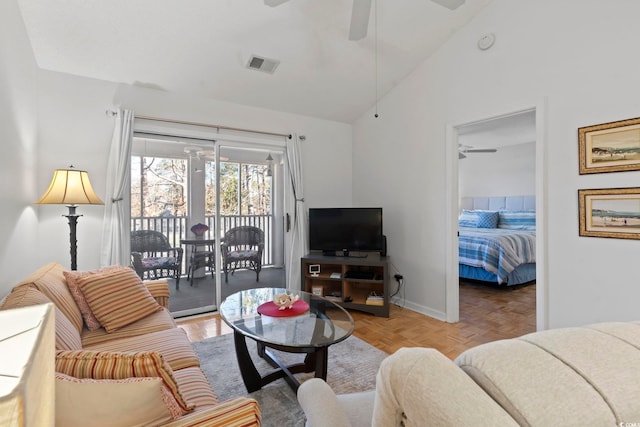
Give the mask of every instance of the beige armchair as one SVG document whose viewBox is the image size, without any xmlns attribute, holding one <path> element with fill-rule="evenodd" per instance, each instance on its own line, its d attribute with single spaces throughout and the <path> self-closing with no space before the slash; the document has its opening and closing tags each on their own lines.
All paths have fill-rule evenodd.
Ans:
<svg viewBox="0 0 640 427">
<path fill-rule="evenodd" d="M 376 389 L 373 395 L 348 395 L 336 396 L 324 382 L 315 379 L 304 382 L 298 390 L 298 399 L 307 417 L 309 426 L 416 426 L 497 427 L 569 425 L 574 426 L 610 426 L 628 424 L 640 419 L 640 322 L 605 322 L 585 326 L 552 329 L 487 343 L 467 350 L 452 361 L 435 349 L 423 348 L 402 348 L 382 362 L 376 380 Z"/>
<path fill-rule="evenodd" d="M 335 427 L 403 426 L 407 427 L 430 426 L 517 426 L 514 420 L 469 377 L 448 358 L 436 350 L 428 348 L 402 348 L 382 362 L 376 380 L 376 390 L 352 394 L 336 395 L 324 381 L 317 379 L 306 380 L 298 389 L 298 400 L 305 413 L 308 427 L 330 426 Z"/>
</svg>

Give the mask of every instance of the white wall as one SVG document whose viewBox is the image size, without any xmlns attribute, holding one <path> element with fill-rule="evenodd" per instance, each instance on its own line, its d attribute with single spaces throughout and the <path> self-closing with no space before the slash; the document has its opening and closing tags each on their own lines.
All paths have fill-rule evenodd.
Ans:
<svg viewBox="0 0 640 427">
<path fill-rule="evenodd" d="M 640 99 L 634 94 L 640 79 L 636 42 L 640 37 L 640 30 L 635 21 L 640 12 L 640 3 L 635 0 L 538 0 L 494 0 L 483 12 L 380 102 L 378 119 L 368 112 L 351 125 L 194 98 L 183 98 L 156 91 L 37 70 L 15 0 L 0 2 L 0 106 L 0 136 L 5 149 L 0 160 L 3 212 L 0 223 L 3 239 L 0 248 L 0 294 L 43 262 L 58 261 L 68 266 L 68 230 L 62 206 L 31 206 L 48 184 L 53 169 L 71 164 L 89 170 L 96 190 L 104 195 L 106 160 L 113 122 L 103 112 L 117 104 L 134 109 L 140 114 L 307 135 L 303 153 L 307 205 L 377 205 L 385 207 L 385 227 L 392 263 L 405 276 L 407 306 L 443 318 L 445 309 L 445 279 L 446 215 L 445 132 L 448 124 L 461 124 L 533 107 L 546 100 L 545 163 L 544 167 L 548 266 L 548 325 L 553 327 L 610 319 L 637 319 L 636 301 L 640 300 L 640 289 L 633 267 L 637 259 L 638 241 L 578 237 L 577 189 L 636 186 L 640 172 L 631 172 L 578 176 L 577 127 L 640 116 Z M 102 207 L 86 206 L 78 224 L 79 269 L 86 269 L 98 266 Z M 498 38 L 492 49 L 482 52 L 475 47 L 479 36 L 492 31 Z"/>
<path fill-rule="evenodd" d="M 635 52 L 640 29 L 635 22 L 640 13 L 640 2 L 633 0 L 598 1 L 594 0 L 494 0 L 487 8 L 379 103 L 380 118 L 375 119 L 371 110 L 354 123 L 354 203 L 384 205 L 390 258 L 405 276 L 408 306 L 442 318 L 445 311 L 445 252 L 446 242 L 445 223 L 447 212 L 445 188 L 446 130 L 448 124 L 462 124 L 546 104 L 545 164 L 544 169 L 547 234 L 548 298 L 548 326 L 555 327 L 612 319 L 624 320 L 637 319 L 637 303 L 640 299 L 640 288 L 635 267 L 639 248 L 637 241 L 578 237 L 577 189 L 635 186 L 640 180 L 640 172 L 629 172 L 578 176 L 577 129 L 582 126 L 640 116 L 640 101 L 635 90 L 640 82 L 639 61 Z M 488 31 L 496 34 L 496 43 L 489 51 L 479 51 L 476 46 L 477 40 Z"/>
<path fill-rule="evenodd" d="M 0 2 L 0 144 L 2 151 L 0 158 L 0 204 L 2 211 L 0 218 L 0 297 L 7 293 L 15 282 L 21 279 L 24 272 L 36 268 L 38 264 L 36 260 L 39 248 L 37 242 L 37 222 L 36 211 L 32 204 L 39 196 L 36 186 L 37 110 L 37 97 L 36 64 L 17 4 L 16 0 L 5 0 Z"/>
<path fill-rule="evenodd" d="M 109 83 L 39 70 L 38 76 L 39 82 L 38 111 L 39 136 L 38 163 L 39 170 L 38 185 L 39 191 L 44 192 L 50 182 L 54 169 L 72 166 L 88 172 L 94 189 L 102 200 L 106 198 L 105 190 L 106 186 L 105 177 L 113 125 L 113 121 L 106 116 L 105 111 L 111 104 L 114 91 L 116 86 Z M 54 261 L 70 269 L 69 238 L 69 229 L 66 218 L 60 216 L 68 212 L 67 206 L 59 205 L 39 205 L 40 219 L 39 227 L 40 233 L 38 259 L 41 264 Z M 80 271 L 98 267 L 104 206 L 78 205 L 77 212 L 83 216 L 78 219 L 77 230 L 77 266 Z"/>
<path fill-rule="evenodd" d="M 494 153 L 467 153 L 466 158 L 459 160 L 459 197 L 531 195 L 535 195 L 535 153 L 536 147 L 534 142 L 530 143 L 501 147 Z"/>
<path fill-rule="evenodd" d="M 136 114 L 288 134 L 293 132 L 306 135 L 302 151 L 305 170 L 305 199 L 308 206 L 347 205 L 351 203 L 351 126 L 347 124 L 190 97 L 183 97 L 156 90 L 112 83 L 42 70 L 38 73 L 40 86 L 39 107 L 39 119 L 40 149 L 38 155 L 39 168 L 44 172 L 38 179 L 38 187 L 44 191 L 54 169 L 71 165 L 88 170 L 95 190 L 100 196 L 105 197 L 107 159 L 113 128 L 114 120 L 106 115 L 104 111 L 120 106 L 134 110 Z M 41 206 L 40 234 L 46 238 L 39 241 L 38 256 L 41 262 L 56 261 L 69 266 L 68 226 L 65 219 L 60 217 L 67 209 L 63 206 Z M 78 223 L 78 270 L 85 270 L 99 267 L 101 227 L 104 210 L 102 206 L 79 206 L 78 211 L 83 214 Z"/>
</svg>

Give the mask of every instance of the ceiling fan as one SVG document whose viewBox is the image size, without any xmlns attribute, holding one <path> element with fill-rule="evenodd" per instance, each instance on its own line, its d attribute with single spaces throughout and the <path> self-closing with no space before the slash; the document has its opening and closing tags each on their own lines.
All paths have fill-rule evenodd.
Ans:
<svg viewBox="0 0 640 427">
<path fill-rule="evenodd" d="M 372 0 L 353 0 L 350 30 L 349 33 L 349 40 L 355 41 L 363 39 L 366 36 L 368 28 Z M 465 3 L 465 0 L 430 0 L 436 3 L 451 10 L 453 10 Z M 290 0 L 264 0 L 265 4 L 272 7 L 278 6 Z"/>
<path fill-rule="evenodd" d="M 497 152 L 497 148 L 474 148 L 470 146 L 459 144 L 458 150 L 459 154 L 457 158 L 462 159 L 467 158 L 466 153 L 493 153 Z"/>
</svg>

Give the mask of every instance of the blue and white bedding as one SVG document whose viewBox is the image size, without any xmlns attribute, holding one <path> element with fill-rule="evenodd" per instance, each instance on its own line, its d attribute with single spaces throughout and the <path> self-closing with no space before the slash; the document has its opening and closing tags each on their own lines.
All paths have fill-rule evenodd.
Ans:
<svg viewBox="0 0 640 427">
<path fill-rule="evenodd" d="M 475 228 L 459 227 L 459 263 L 468 266 L 481 268 L 496 275 L 498 284 L 506 283 L 510 273 L 523 264 L 531 264 L 536 262 L 535 255 L 535 244 L 536 240 L 535 231 L 517 229 L 497 228 Z"/>
</svg>

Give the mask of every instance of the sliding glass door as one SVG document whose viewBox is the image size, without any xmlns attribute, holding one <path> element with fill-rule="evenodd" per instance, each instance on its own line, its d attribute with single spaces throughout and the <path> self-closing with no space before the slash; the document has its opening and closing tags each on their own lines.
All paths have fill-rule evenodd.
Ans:
<svg viewBox="0 0 640 427">
<path fill-rule="evenodd" d="M 153 230 L 161 232 L 172 247 L 180 247 L 183 252 L 181 280 L 170 278 L 170 309 L 175 317 L 213 311 L 225 297 L 237 291 L 250 288 L 268 286 L 285 287 L 284 260 L 282 147 L 262 147 L 258 144 L 251 144 L 148 134 L 136 134 L 133 141 L 131 175 L 131 230 Z M 258 269 L 254 263 L 232 262 L 222 254 L 225 235 L 238 227 L 256 227 L 263 236 L 263 246 Z M 234 248 L 241 252 L 248 248 Z"/>
<path fill-rule="evenodd" d="M 219 258 L 220 265 L 218 269 L 220 302 L 231 294 L 247 289 L 259 287 L 285 287 L 283 209 L 283 179 L 282 166 L 283 152 L 281 148 L 265 148 L 249 144 L 222 141 L 215 143 L 219 161 L 214 161 L 211 167 L 217 167 L 218 193 L 216 203 L 216 216 L 223 250 Z M 262 253 L 258 265 L 247 262 L 237 262 L 225 255 L 225 251 L 240 251 L 256 248 L 232 247 L 229 238 L 235 238 L 239 229 L 256 230 L 262 239 Z"/>
</svg>

